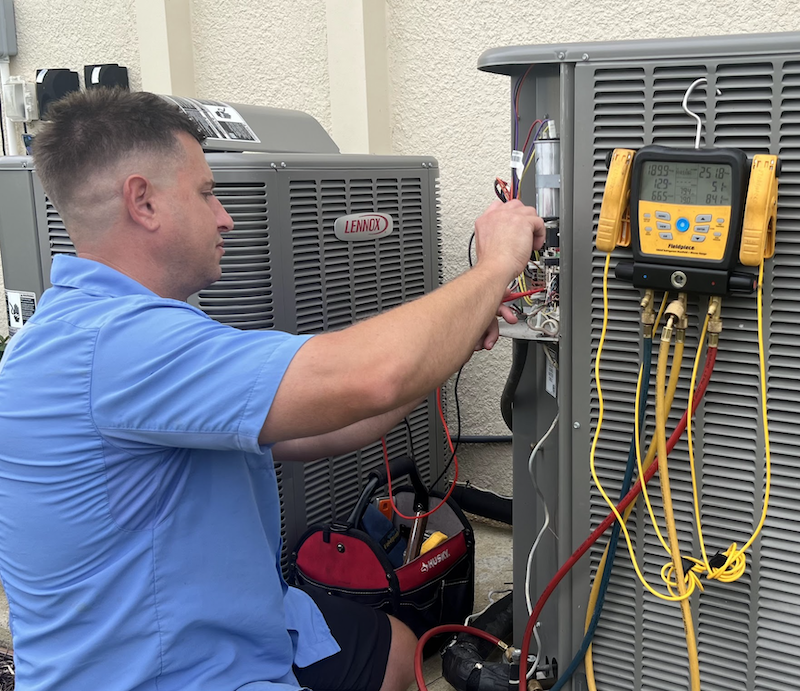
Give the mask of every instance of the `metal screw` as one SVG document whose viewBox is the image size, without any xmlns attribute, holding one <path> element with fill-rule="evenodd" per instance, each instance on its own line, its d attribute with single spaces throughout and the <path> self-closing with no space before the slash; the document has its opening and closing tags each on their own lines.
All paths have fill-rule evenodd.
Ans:
<svg viewBox="0 0 800 691">
<path fill-rule="evenodd" d="M 589 59 L 589 55 L 588 53 L 584 53 L 582 56 L 582 60 L 584 61 L 588 61 Z"/>
<path fill-rule="evenodd" d="M 557 55 L 558 59 L 560 60 L 564 60 L 566 56 L 564 51 L 559 51 Z"/>
<path fill-rule="evenodd" d="M 573 428 L 576 429 L 580 429 L 581 426 L 579 422 L 575 421 L 573 424 Z"/>
<path fill-rule="evenodd" d="M 282 167 L 280 168 L 286 168 L 286 164 L 285 162 L 281 162 L 280 166 Z"/>
<path fill-rule="evenodd" d="M 273 168 L 277 168 L 277 164 L 273 162 L 269 165 Z"/>
<path fill-rule="evenodd" d="M 343 553 L 345 552 L 345 546 L 341 543 L 340 542 L 337 546 L 337 548 L 338 552 Z"/>
</svg>

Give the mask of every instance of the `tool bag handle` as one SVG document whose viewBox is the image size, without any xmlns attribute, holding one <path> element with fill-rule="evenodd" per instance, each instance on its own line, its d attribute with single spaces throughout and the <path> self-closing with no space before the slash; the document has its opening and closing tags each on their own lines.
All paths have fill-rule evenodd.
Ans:
<svg viewBox="0 0 800 691">
<path fill-rule="evenodd" d="M 415 500 L 414 498 L 415 507 L 420 506 L 426 512 L 428 508 L 428 492 L 420 476 L 415 462 L 412 457 L 404 455 L 389 462 L 392 480 L 408 475 L 414 490 Z M 378 488 L 387 484 L 388 480 L 385 467 L 371 471 L 368 477 L 367 482 L 353 510 L 347 520 L 347 526 L 352 527 L 357 525 L 361 519 L 373 495 Z"/>
</svg>

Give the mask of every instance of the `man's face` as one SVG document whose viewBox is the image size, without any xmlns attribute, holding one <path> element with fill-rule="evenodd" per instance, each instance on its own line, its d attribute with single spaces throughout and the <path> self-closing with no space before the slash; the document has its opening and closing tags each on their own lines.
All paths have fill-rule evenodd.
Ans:
<svg viewBox="0 0 800 691">
<path fill-rule="evenodd" d="M 188 134 L 178 133 L 177 138 L 184 153 L 177 166 L 173 184 L 162 191 L 167 201 L 162 249 L 174 274 L 171 281 L 183 299 L 218 280 L 221 275 L 220 260 L 224 253 L 222 234 L 233 229 L 233 221 L 213 193 L 214 180 L 200 145 Z"/>
</svg>

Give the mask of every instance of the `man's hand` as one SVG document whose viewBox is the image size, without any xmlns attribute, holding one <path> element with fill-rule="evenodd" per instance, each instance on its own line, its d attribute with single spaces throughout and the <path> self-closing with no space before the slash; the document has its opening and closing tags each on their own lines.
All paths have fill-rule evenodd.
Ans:
<svg viewBox="0 0 800 691">
<path fill-rule="evenodd" d="M 535 209 L 524 205 L 518 200 L 512 200 L 504 204 L 496 199 L 475 222 L 476 250 L 479 262 L 497 262 L 507 274 L 508 283 L 523 270 L 530 259 L 533 250 L 541 248 L 545 239 L 545 223 L 537 214 Z"/>
<path fill-rule="evenodd" d="M 497 319 L 493 319 L 489 326 L 475 347 L 475 351 L 486 350 L 491 350 L 496 343 L 499 337 L 499 323 Z M 503 301 L 498 308 L 497 312 L 497 316 L 503 318 L 508 324 L 514 324 L 518 322 L 518 317 L 514 310 Z M 513 292 L 510 289 L 506 289 L 504 299 Z"/>
<path fill-rule="evenodd" d="M 537 214 L 535 209 L 525 206 L 518 200 L 513 200 L 505 204 L 497 200 L 491 204 L 483 215 L 476 220 L 475 227 L 478 260 L 499 260 L 507 263 L 513 269 L 508 282 L 523 271 L 533 251 L 541 248 L 545 239 L 545 223 Z M 476 351 L 483 349 L 490 350 L 495 344 L 499 336 L 499 323 L 494 318 L 475 347 Z M 517 323 L 518 319 L 511 307 L 501 301 L 496 314 L 510 324 Z M 504 297 L 509 294 L 508 289 Z"/>
</svg>

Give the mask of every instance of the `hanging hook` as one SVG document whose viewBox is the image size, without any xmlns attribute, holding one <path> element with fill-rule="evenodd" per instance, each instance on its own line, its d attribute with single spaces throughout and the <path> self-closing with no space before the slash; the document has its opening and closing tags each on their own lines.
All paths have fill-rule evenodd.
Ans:
<svg viewBox="0 0 800 691">
<path fill-rule="evenodd" d="M 689 109 L 688 105 L 688 101 L 691 94 L 696 87 L 702 84 L 707 84 L 708 80 L 705 78 L 699 78 L 692 83 L 685 93 L 682 103 L 683 110 L 697 121 L 697 127 L 695 141 L 695 149 L 699 149 L 702 126 L 702 122 L 700 116 Z M 716 92 L 717 97 L 722 95 L 721 90 L 717 88 Z"/>
</svg>

